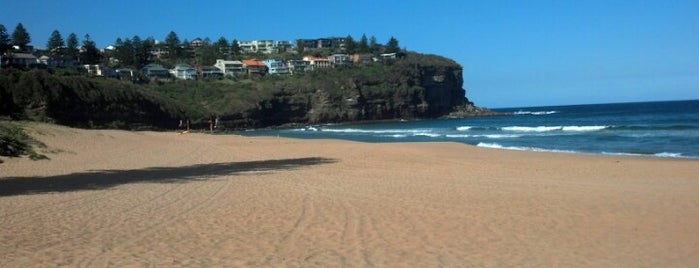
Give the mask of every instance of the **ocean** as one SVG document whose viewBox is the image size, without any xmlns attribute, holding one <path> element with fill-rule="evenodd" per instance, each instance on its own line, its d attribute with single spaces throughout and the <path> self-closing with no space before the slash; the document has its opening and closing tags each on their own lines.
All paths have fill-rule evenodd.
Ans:
<svg viewBox="0 0 699 268">
<path fill-rule="evenodd" d="M 366 142 L 437 142 L 442 141 L 457 142 L 484 147 L 519 150 L 595 154 L 626 155 L 678 158 L 699 158 L 699 99 L 689 101 L 673 101 L 580 105 L 494 109 L 495 111 L 512 113 L 508 115 L 482 117 L 420 120 L 405 120 L 375 123 L 313 125 L 284 129 L 266 129 L 246 131 L 240 134 L 252 136 L 279 136 L 296 138 L 323 139 L 341 139 Z"/>
</svg>

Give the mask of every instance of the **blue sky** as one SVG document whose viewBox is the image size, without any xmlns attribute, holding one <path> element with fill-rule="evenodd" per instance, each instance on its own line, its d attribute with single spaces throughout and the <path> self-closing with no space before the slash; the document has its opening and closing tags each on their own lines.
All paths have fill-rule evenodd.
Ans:
<svg viewBox="0 0 699 268">
<path fill-rule="evenodd" d="M 398 39 L 401 46 L 413 51 L 442 55 L 455 60 L 464 67 L 464 85 L 468 97 L 478 105 L 492 108 L 660 100 L 699 99 L 699 15 L 699 1 L 613 1 L 410 1 L 374 1 L 366 0 L 344 1 L 212 1 L 86 1 L 72 0 L 54 1 L 32 0 L 13 1 L 3 0 L 0 21 L 11 32 L 20 21 L 31 34 L 33 44 L 43 47 L 54 28 L 65 36 L 74 31 L 81 39 L 88 32 L 101 48 L 112 44 L 117 37 L 150 36 L 162 41 L 170 30 L 175 31 L 182 40 L 200 37 L 246 40 L 261 39 L 288 40 L 351 35 L 358 40 L 364 33 L 384 43 L 392 36 Z"/>
</svg>

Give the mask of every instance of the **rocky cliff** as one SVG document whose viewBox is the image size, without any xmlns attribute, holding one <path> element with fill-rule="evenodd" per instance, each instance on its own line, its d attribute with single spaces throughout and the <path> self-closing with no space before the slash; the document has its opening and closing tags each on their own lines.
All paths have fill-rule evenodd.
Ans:
<svg viewBox="0 0 699 268">
<path fill-rule="evenodd" d="M 262 100 L 254 107 L 241 113 L 225 115 L 223 119 L 227 126 L 236 128 L 247 127 L 271 126 L 297 123 L 302 124 L 400 119 L 433 118 L 450 115 L 455 116 L 484 115 L 491 113 L 486 109 L 475 107 L 465 96 L 466 92 L 463 88 L 462 67 L 454 61 L 439 56 L 408 53 L 404 58 L 390 59 L 380 62 L 358 67 L 315 72 L 299 79 L 287 79 L 276 84 L 277 90 L 270 98 Z"/>
</svg>

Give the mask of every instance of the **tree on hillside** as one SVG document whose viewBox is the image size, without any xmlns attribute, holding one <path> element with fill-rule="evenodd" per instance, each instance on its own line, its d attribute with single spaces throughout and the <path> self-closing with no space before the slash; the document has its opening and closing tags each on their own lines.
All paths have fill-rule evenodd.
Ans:
<svg viewBox="0 0 699 268">
<path fill-rule="evenodd" d="M 83 50 L 80 54 L 80 59 L 81 63 L 86 64 L 95 64 L 99 63 L 101 56 L 95 42 L 91 39 L 89 34 L 86 34 L 83 41 Z"/>
<path fill-rule="evenodd" d="M 231 56 L 235 57 L 239 57 L 242 53 L 242 51 L 239 45 L 239 43 L 237 39 L 233 39 L 233 41 L 231 41 L 230 52 Z"/>
<path fill-rule="evenodd" d="M 22 24 L 23 23 L 18 23 L 12 35 L 12 41 L 13 45 L 18 46 L 21 51 L 25 51 L 26 50 L 26 46 L 31 42 L 31 39 L 29 34 Z"/>
<path fill-rule="evenodd" d="M 7 34 L 7 30 L 3 24 L 0 24 L 0 54 L 2 54 L 11 48 L 11 42 L 8 32 Z"/>
<path fill-rule="evenodd" d="M 357 48 L 358 52 L 362 53 L 366 53 L 370 52 L 368 42 L 368 38 L 367 40 L 366 34 L 363 34 L 357 46 Z"/>
<path fill-rule="evenodd" d="M 121 38 L 117 38 L 114 45 L 115 47 L 115 53 L 114 57 L 118 60 L 120 66 L 129 66 L 133 65 L 135 56 L 132 40 L 128 38 L 122 40 Z"/>
<path fill-rule="evenodd" d="M 297 54 L 303 56 L 303 55 L 305 51 L 304 43 L 302 39 L 297 39 L 296 42 L 296 50 Z"/>
<path fill-rule="evenodd" d="M 77 59 L 79 55 L 78 44 L 79 42 L 75 33 L 70 33 L 66 42 L 66 46 L 65 55 L 70 58 L 70 59 L 75 60 Z"/>
<path fill-rule="evenodd" d="M 132 65 L 138 68 L 139 67 L 141 66 L 141 62 L 143 61 L 142 49 L 143 43 L 141 39 L 138 35 L 135 35 L 131 40 L 133 55 Z"/>
<path fill-rule="evenodd" d="M 54 30 L 51 35 L 47 43 L 47 48 L 51 54 L 60 54 L 65 44 L 64 40 L 58 30 Z"/>
<path fill-rule="evenodd" d="M 369 49 L 371 52 L 372 53 L 380 53 L 381 47 L 378 43 L 376 38 L 375 36 L 371 36 L 369 43 Z"/>
<path fill-rule="evenodd" d="M 348 35 L 345 39 L 345 52 L 348 54 L 352 54 L 356 53 L 357 49 L 357 44 L 354 40 L 351 35 Z"/>
<path fill-rule="evenodd" d="M 164 41 L 168 54 L 168 58 L 172 59 L 176 59 L 180 58 L 182 51 L 181 46 L 180 48 L 181 43 L 180 40 L 177 35 L 174 31 L 171 31 L 167 36 Z"/>
<path fill-rule="evenodd" d="M 140 47 L 135 47 L 136 52 L 138 59 L 136 63 L 136 68 L 140 68 L 146 65 L 152 61 L 152 56 L 151 51 L 155 48 L 156 42 L 153 37 L 149 37 L 142 41 Z M 134 40 L 139 36 L 134 36 Z"/>
<path fill-rule="evenodd" d="M 400 52 L 399 44 L 397 39 L 393 37 L 392 36 L 386 44 L 385 53 L 395 53 Z"/>
<path fill-rule="evenodd" d="M 226 59 L 228 55 L 230 50 L 230 46 L 226 38 L 222 36 L 216 41 L 214 45 L 218 51 L 220 58 L 225 59 Z"/>
</svg>

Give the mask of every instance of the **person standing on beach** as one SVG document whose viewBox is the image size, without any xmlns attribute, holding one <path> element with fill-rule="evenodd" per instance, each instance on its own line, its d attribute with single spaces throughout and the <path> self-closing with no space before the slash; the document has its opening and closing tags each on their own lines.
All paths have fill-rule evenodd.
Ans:
<svg viewBox="0 0 699 268">
<path fill-rule="evenodd" d="M 213 133 L 214 119 L 213 114 L 210 114 L 210 117 L 208 122 L 209 122 L 210 133 L 214 134 Z"/>
</svg>

